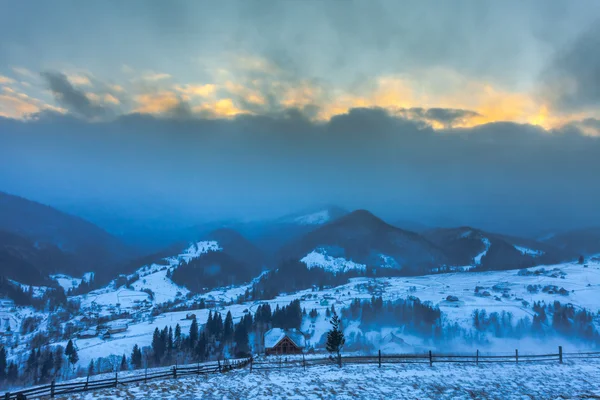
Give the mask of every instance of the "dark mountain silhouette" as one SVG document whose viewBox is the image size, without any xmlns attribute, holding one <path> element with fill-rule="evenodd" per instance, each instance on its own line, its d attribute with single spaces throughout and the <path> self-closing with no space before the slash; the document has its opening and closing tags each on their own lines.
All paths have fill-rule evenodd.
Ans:
<svg viewBox="0 0 600 400">
<path fill-rule="evenodd" d="M 67 273 L 76 270 L 77 266 L 73 257 L 63 252 L 57 247 L 51 244 L 41 245 L 37 245 L 30 239 L 0 230 L 0 275 L 24 284 L 35 285 L 51 285 L 52 281 L 47 275 L 58 272 L 63 272 Z"/>
<path fill-rule="evenodd" d="M 137 255 L 130 248 L 126 246 L 118 239 L 91 223 L 80 218 L 67 214 L 45 205 L 16 196 L 0 192 L 0 230 L 22 237 L 30 241 L 35 249 L 42 253 L 47 260 L 42 271 L 61 272 L 77 275 L 90 271 L 97 271 L 104 268 L 115 268 L 125 259 Z M 31 260 L 31 255 L 26 258 Z"/>
<path fill-rule="evenodd" d="M 429 272 L 431 268 L 445 262 L 445 256 L 440 248 L 418 234 L 395 227 L 385 222 L 366 210 L 357 210 L 323 226 L 307 234 L 285 247 L 279 255 L 283 258 L 298 259 L 316 249 L 326 248 L 328 253 L 337 257 L 341 257 L 370 266 L 387 266 L 406 274 L 416 274 Z M 393 258 L 392 265 L 381 256 Z"/>
<path fill-rule="evenodd" d="M 543 241 L 543 242 L 561 249 L 569 253 L 572 257 L 576 257 L 580 255 L 586 256 L 600 253 L 600 227 L 591 227 L 587 228 L 577 229 L 546 236 Z"/>
<path fill-rule="evenodd" d="M 447 257 L 448 264 L 454 266 L 464 266 L 471 265 L 475 266 L 480 270 L 497 270 L 523 268 L 541 264 L 560 262 L 567 257 L 564 253 L 552 246 L 529 239 L 520 238 L 486 232 L 470 227 L 461 227 L 457 228 L 440 228 L 426 231 L 421 234 L 442 249 Z"/>
</svg>

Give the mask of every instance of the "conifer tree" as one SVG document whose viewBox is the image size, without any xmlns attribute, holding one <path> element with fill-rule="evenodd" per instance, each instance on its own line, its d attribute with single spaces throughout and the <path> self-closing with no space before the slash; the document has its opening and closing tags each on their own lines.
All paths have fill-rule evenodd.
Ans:
<svg viewBox="0 0 600 400">
<path fill-rule="evenodd" d="M 189 336 L 189 348 L 193 350 L 195 346 L 198 339 L 198 324 L 196 319 L 193 319 L 190 327 Z"/>
<path fill-rule="evenodd" d="M 88 375 L 94 375 L 94 361 L 95 360 L 91 359 L 89 364 L 88 367 Z"/>
<path fill-rule="evenodd" d="M 7 354 L 5 349 L 4 346 L 0 346 L 0 381 L 2 381 L 6 379 L 7 369 Z"/>
<path fill-rule="evenodd" d="M 177 324 L 175 329 L 174 338 L 174 347 L 179 350 L 181 347 L 181 328 L 179 324 Z"/>
<path fill-rule="evenodd" d="M 56 375 L 60 374 L 60 372 L 62 368 L 63 363 L 64 349 L 63 347 L 59 345 L 56 348 L 54 356 L 54 367 L 55 373 Z"/>
<path fill-rule="evenodd" d="M 224 323 L 223 334 L 223 340 L 227 342 L 229 342 L 233 339 L 234 329 L 233 321 L 231 312 L 229 310 L 228 312 Z"/>
<path fill-rule="evenodd" d="M 7 380 L 10 382 L 16 382 L 18 378 L 18 369 L 17 365 L 13 362 L 11 361 L 8 366 L 7 371 Z"/>
<path fill-rule="evenodd" d="M 340 368 L 341 366 L 341 349 L 345 343 L 345 339 L 344 334 L 341 328 L 341 324 L 339 319 L 336 313 L 334 313 L 330 321 L 332 328 L 328 331 L 327 336 L 326 349 L 331 353 L 336 353 L 338 360 Z"/>
<path fill-rule="evenodd" d="M 131 363 L 135 369 L 141 368 L 142 364 L 142 354 L 140 349 L 137 344 L 135 344 L 132 351 L 131 358 Z"/>
<path fill-rule="evenodd" d="M 125 354 L 123 354 L 121 361 L 120 367 L 120 371 L 128 370 L 127 369 L 127 360 Z"/>
</svg>

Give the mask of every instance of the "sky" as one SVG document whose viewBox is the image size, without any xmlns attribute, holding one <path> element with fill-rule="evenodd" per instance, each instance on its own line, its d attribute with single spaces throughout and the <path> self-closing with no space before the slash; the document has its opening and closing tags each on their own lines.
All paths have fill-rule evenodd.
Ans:
<svg viewBox="0 0 600 400">
<path fill-rule="evenodd" d="M 600 189 L 594 179 L 600 163 L 600 1 L 350 1 L 102 1 L 0 1 L 0 189 L 80 214 L 113 230 L 133 221 L 153 221 L 159 225 L 183 225 L 206 219 L 227 217 L 262 218 L 317 204 L 336 204 L 350 209 L 366 207 L 391 219 L 415 219 L 474 225 L 514 233 L 600 224 L 600 212 L 595 205 Z"/>
</svg>

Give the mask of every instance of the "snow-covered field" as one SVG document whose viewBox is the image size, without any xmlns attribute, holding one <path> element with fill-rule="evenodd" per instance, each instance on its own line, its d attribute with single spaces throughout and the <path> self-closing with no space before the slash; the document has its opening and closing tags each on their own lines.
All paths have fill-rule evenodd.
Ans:
<svg viewBox="0 0 600 400">
<path fill-rule="evenodd" d="M 153 330 L 179 324 L 186 335 L 192 320 L 184 319 L 189 311 L 167 312 L 154 317 L 150 316 L 151 306 L 179 297 L 185 304 L 202 298 L 210 303 L 210 309 L 190 311 L 195 313 L 200 324 L 205 322 L 210 310 L 225 314 L 230 310 L 235 321 L 247 313 L 254 313 L 259 304 L 269 303 L 272 308 L 284 306 L 296 299 L 300 299 L 302 308 L 310 312 L 314 308 L 320 313 L 315 319 L 305 317 L 301 326 L 310 347 L 323 342 L 324 335 L 330 327 L 325 311 L 333 306 L 338 310 L 347 306 L 356 298 L 368 300 L 373 296 L 382 296 L 385 301 L 414 296 L 439 306 L 447 323 L 456 323 L 467 328 L 472 326 L 472 314 L 475 309 L 484 309 L 488 312 L 511 312 L 515 321 L 522 317 L 533 317 L 532 303 L 536 301 L 571 303 L 577 307 L 584 307 L 594 312 L 600 310 L 600 261 L 590 261 L 585 266 L 572 263 L 529 268 L 529 275 L 520 274 L 517 270 L 468 273 L 461 272 L 412 277 L 374 278 L 356 278 L 344 285 L 321 290 L 309 289 L 279 296 L 271 300 L 228 305 L 251 287 L 251 283 L 233 287 L 216 289 L 189 299 L 185 295 L 187 290 L 174 284 L 166 274 L 167 268 L 172 268 L 178 260 L 187 260 L 207 251 L 218 251 L 218 243 L 201 242 L 193 245 L 178 256 L 168 260 L 168 265 L 153 264 L 139 269 L 140 279 L 132 284 L 132 288 L 110 286 L 76 298 L 81 300 L 83 314 L 95 308 L 99 315 L 107 315 L 120 309 L 130 311 L 134 319 L 116 321 L 129 323 L 126 332 L 113 334 L 108 340 L 97 337 L 75 340 L 80 359 L 79 366 L 86 366 L 91 359 L 113 355 L 130 354 L 134 344 L 144 347 L 151 345 Z M 422 351 L 424 344 L 421 339 L 404 334 L 401 327 L 383 326 L 377 331 L 362 332 L 358 322 L 347 324 L 344 328 L 347 336 L 360 333 L 365 336 L 375 349 L 380 348 L 387 352 L 409 352 Z M 19 307 L 16 312 L 5 310 L 12 329 L 16 331 L 25 316 L 35 314 L 44 317 L 40 329 L 45 327 L 46 314 Z M 543 352 L 564 343 L 509 343 L 504 340 L 494 351 L 504 351 L 506 347 L 523 349 L 534 346 L 536 351 Z M 528 285 L 553 286 L 565 289 L 567 295 L 540 290 L 535 293 L 528 291 Z M 390 333 L 404 340 L 399 347 L 389 343 Z M 147 287 L 155 293 L 154 301 L 150 301 L 149 295 L 140 290 Z M 28 351 L 21 340 L 23 355 Z M 21 351 L 17 349 L 9 355 L 13 357 Z M 448 300 L 453 295 L 456 299 Z"/>
<path fill-rule="evenodd" d="M 524 276 L 515 270 L 472 273 L 458 273 L 440 274 L 416 277 L 380 278 L 375 279 L 357 278 L 342 286 L 316 291 L 309 289 L 290 294 L 281 295 L 272 300 L 251 302 L 227 306 L 221 305 L 208 309 L 193 311 L 201 325 L 206 321 L 209 311 L 220 311 L 223 315 L 230 311 L 236 321 L 247 312 L 254 313 L 259 304 L 269 303 L 273 310 L 277 305 L 284 306 L 296 299 L 300 299 L 302 308 L 307 310 L 316 309 L 320 313 L 316 319 L 304 318 L 301 330 L 308 335 L 307 344 L 314 345 L 321 343 L 330 325 L 325 311 L 333 305 L 338 310 L 349 305 L 354 298 L 369 299 L 374 295 L 381 296 L 387 301 L 414 296 L 439 306 L 448 322 L 456 322 L 465 327 L 472 326 L 472 314 L 475 309 L 485 309 L 489 312 L 511 311 L 515 319 L 527 316 L 532 317 L 534 313 L 531 307 L 534 301 L 552 302 L 556 300 L 597 311 L 600 307 L 600 263 L 589 263 L 587 268 L 577 264 L 564 264 L 544 267 L 548 272 L 544 274 Z M 155 318 L 130 323 L 127 332 L 115 334 L 107 341 L 99 337 L 75 340 L 80 355 L 80 365 L 87 365 L 90 360 L 99 356 L 130 354 L 133 345 L 150 346 L 154 329 L 179 324 L 186 334 L 192 321 L 185 319 L 187 311 L 163 313 Z M 388 352 L 410 352 L 424 350 L 421 339 L 404 334 L 399 327 L 381 327 L 379 331 L 361 332 L 357 322 L 344 327 L 346 335 L 361 333 L 367 336 L 374 346 Z M 243 293 L 249 285 L 237 287 L 218 289 L 202 295 L 206 299 L 222 302 L 231 300 Z M 508 346 L 512 348 L 525 348 L 533 345 L 537 351 L 555 350 L 560 343 L 546 341 L 537 343 L 525 342 L 510 342 L 504 341 L 496 350 L 502 351 Z M 124 290 L 108 292 L 96 297 L 95 301 L 124 303 L 125 296 L 143 292 Z M 568 296 L 540 292 L 531 294 L 527 290 L 527 285 L 553 285 L 564 288 L 569 292 Z M 406 342 L 399 347 L 385 341 L 390 333 L 400 336 Z M 489 291 L 490 296 L 477 295 L 474 291 L 477 286 L 481 287 L 480 292 Z M 459 301 L 446 301 L 448 295 L 456 296 Z M 543 267 L 536 267 L 529 270 L 535 271 Z"/>
<path fill-rule="evenodd" d="M 600 362 L 577 360 L 577 362 L 517 365 L 509 364 L 466 365 L 456 364 L 439 364 L 432 367 L 425 365 L 383 365 L 381 369 L 374 365 L 346 365 L 341 369 L 335 366 L 323 366 L 311 367 L 306 370 L 299 368 L 250 372 L 248 368 L 228 373 L 136 384 L 117 388 L 58 397 L 62 399 L 237 399 L 422 399 L 533 399 L 598 398 L 600 394 Z"/>
</svg>

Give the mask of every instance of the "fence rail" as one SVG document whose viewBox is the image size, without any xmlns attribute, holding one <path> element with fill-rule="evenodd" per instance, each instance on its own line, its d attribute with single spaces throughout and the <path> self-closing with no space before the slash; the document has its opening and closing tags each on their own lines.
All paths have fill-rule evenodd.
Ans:
<svg viewBox="0 0 600 400">
<path fill-rule="evenodd" d="M 15 400 L 24 396 L 28 399 L 32 398 L 45 397 L 53 398 L 56 396 L 83 392 L 106 388 L 113 388 L 119 385 L 124 385 L 139 382 L 146 382 L 150 380 L 165 379 L 171 379 L 183 376 L 197 375 L 217 373 L 221 373 L 237 369 L 243 368 L 249 364 L 250 359 L 242 359 L 226 363 L 219 362 L 210 364 L 199 364 L 195 366 L 173 366 L 168 369 L 164 369 L 155 372 L 139 371 L 142 373 L 136 375 L 119 378 L 118 373 L 112 378 L 92 380 L 88 376 L 86 380 L 74 382 L 57 383 L 53 380 L 50 384 L 12 392 L 6 392 L 1 400 Z"/>
<path fill-rule="evenodd" d="M 476 365 L 490 363 L 510 363 L 553 362 L 563 363 L 563 359 L 591 359 L 600 358 L 600 352 L 563 353 L 562 346 L 558 346 L 558 353 L 542 354 L 519 354 L 518 350 L 509 354 L 481 354 L 478 349 L 474 354 L 435 354 L 431 351 L 420 354 L 382 354 L 380 350 L 377 355 L 352 355 L 337 357 L 306 358 L 303 354 L 301 358 L 258 361 L 252 358 L 235 360 L 229 363 L 216 363 L 179 366 L 174 366 L 156 371 L 146 371 L 137 375 L 119 378 L 118 373 L 112 378 L 93 380 L 89 377 L 84 381 L 58 383 L 52 382 L 51 384 L 18 391 L 5 393 L 3 400 L 16 400 L 18 395 L 25 395 L 28 399 L 47 396 L 53 398 L 57 396 L 114 387 L 133 383 L 159 379 L 174 379 L 184 376 L 220 373 L 243 368 L 249 365 L 251 371 L 287 369 L 300 367 L 304 368 L 321 365 L 335 365 L 341 367 L 345 364 L 376 364 L 380 367 L 384 364 L 428 364 L 432 367 L 434 363 L 467 363 Z"/>
<path fill-rule="evenodd" d="M 335 357 L 307 358 L 303 355 L 301 359 L 295 359 L 271 361 L 262 361 L 250 360 L 250 371 L 257 370 L 272 370 L 299 367 L 306 368 L 312 366 L 328 364 L 341 367 L 345 364 L 376 364 L 380 367 L 384 364 L 428 364 L 432 367 L 434 363 L 462 363 L 469 364 L 510 363 L 554 362 L 563 363 L 563 359 L 589 359 L 600 358 L 600 352 L 570 353 L 563 353 L 562 346 L 558 346 L 558 353 L 542 354 L 520 354 L 518 350 L 509 354 L 488 354 L 480 353 L 478 349 L 474 354 L 435 354 L 431 352 L 419 354 L 403 354 L 383 355 L 380 350 L 377 355 L 368 355 L 364 356 L 354 355 Z"/>
</svg>

